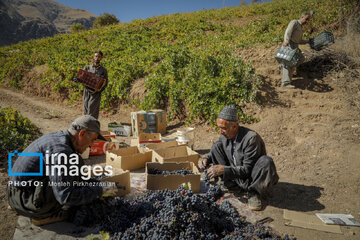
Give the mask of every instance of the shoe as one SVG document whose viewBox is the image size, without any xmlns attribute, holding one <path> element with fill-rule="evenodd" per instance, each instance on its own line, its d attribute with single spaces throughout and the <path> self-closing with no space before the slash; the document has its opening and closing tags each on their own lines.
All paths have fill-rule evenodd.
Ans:
<svg viewBox="0 0 360 240">
<path fill-rule="evenodd" d="M 290 84 L 282 84 L 281 86 L 282 88 L 293 89 L 295 88 L 295 86 Z"/>
<path fill-rule="evenodd" d="M 262 209 L 262 205 L 261 201 L 260 196 L 257 192 L 253 191 L 249 191 L 251 192 L 248 192 L 248 206 L 251 210 L 258 211 Z"/>
<path fill-rule="evenodd" d="M 60 210 L 62 211 L 60 211 L 52 216 L 48 217 L 49 218 L 39 219 L 31 219 L 31 222 L 36 226 L 40 226 L 49 224 L 57 222 L 61 222 L 67 220 L 69 218 L 69 214 L 68 211 Z"/>
</svg>

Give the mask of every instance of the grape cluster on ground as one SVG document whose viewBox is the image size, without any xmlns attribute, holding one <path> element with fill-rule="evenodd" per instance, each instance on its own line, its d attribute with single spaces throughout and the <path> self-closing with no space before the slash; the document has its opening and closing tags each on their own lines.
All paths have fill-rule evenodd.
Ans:
<svg viewBox="0 0 360 240">
<path fill-rule="evenodd" d="M 209 240 L 214 239 L 292 239 L 287 235 L 281 236 L 273 232 L 270 227 L 259 224 L 252 224 L 246 221 L 245 217 L 239 215 L 237 211 L 228 201 L 223 201 L 220 205 L 215 202 L 223 195 L 219 186 L 211 186 L 206 194 L 193 194 L 191 190 L 187 190 L 182 187 L 176 190 L 168 190 L 148 191 L 135 199 L 126 199 L 118 197 L 112 199 L 100 200 L 90 205 L 81 207 L 77 211 L 73 220 L 76 225 L 92 226 L 98 223 L 103 231 L 110 233 L 111 239 L 205 239 Z"/>
</svg>

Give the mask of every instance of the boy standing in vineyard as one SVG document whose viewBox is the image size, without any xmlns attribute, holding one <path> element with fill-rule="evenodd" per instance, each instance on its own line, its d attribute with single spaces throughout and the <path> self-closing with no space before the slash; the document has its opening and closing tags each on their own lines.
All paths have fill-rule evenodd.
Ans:
<svg viewBox="0 0 360 240">
<path fill-rule="evenodd" d="M 101 59 L 102 61 L 103 53 L 100 51 L 95 51 L 93 60 L 93 64 L 89 65 L 84 68 L 85 71 L 90 72 L 100 77 L 104 78 L 106 82 L 103 88 L 98 91 L 95 91 L 85 86 L 84 89 L 83 95 L 84 115 L 90 115 L 98 119 L 99 115 L 99 111 L 101 99 L 101 95 L 102 91 L 106 88 L 108 81 L 108 76 L 106 68 L 100 65 Z"/>
<path fill-rule="evenodd" d="M 309 43 L 309 40 L 304 40 L 302 39 L 303 31 L 302 26 L 310 22 L 313 13 L 312 11 L 309 13 L 303 13 L 300 18 L 299 20 L 292 20 L 288 25 L 284 35 L 284 39 L 283 46 L 287 46 L 293 49 L 297 49 L 298 48 L 298 44 L 305 44 Z M 294 67 L 284 66 L 282 66 L 282 82 L 281 86 L 287 88 L 294 88 L 294 87 L 291 83 L 293 71 L 294 71 Z M 298 65 L 302 63 L 304 61 L 304 57 L 301 53 L 301 57 L 302 57 L 298 63 Z"/>
</svg>

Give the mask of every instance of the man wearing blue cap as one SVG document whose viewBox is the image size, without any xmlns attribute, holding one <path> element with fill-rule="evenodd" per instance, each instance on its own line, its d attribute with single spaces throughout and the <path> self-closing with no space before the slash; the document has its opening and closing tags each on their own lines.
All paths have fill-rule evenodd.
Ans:
<svg viewBox="0 0 360 240">
<path fill-rule="evenodd" d="M 238 122 L 237 109 L 234 105 L 224 107 L 218 116 L 217 121 L 217 125 L 220 130 L 221 135 L 218 141 L 214 143 L 207 157 L 199 160 L 199 168 L 204 169 L 209 168 L 207 172 L 210 178 L 220 176 L 226 188 L 230 190 L 244 190 L 248 192 L 248 205 L 251 210 L 262 210 L 261 196 L 269 187 L 276 184 L 279 178 L 276 171 L 276 168 L 272 159 L 266 155 L 265 145 L 262 139 L 256 132 L 244 127 L 239 126 Z"/>
</svg>

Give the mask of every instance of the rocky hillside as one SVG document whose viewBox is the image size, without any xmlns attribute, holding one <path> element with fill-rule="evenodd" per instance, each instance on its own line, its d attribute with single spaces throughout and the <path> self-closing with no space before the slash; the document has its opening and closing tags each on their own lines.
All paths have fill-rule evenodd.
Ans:
<svg viewBox="0 0 360 240">
<path fill-rule="evenodd" d="M 90 28 L 96 16 L 89 12 L 84 10 L 71 8 L 55 2 L 51 0 L 0 0 L 0 28 L 2 31 L 0 38 L 0 46 L 8 45 L 22 41 L 44 37 L 53 36 L 54 34 L 68 32 L 72 24 L 77 23 L 82 23 L 86 29 Z"/>
</svg>

